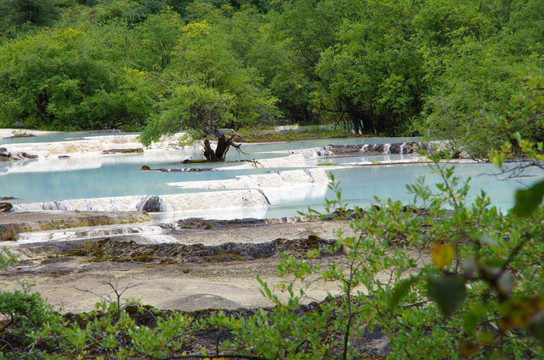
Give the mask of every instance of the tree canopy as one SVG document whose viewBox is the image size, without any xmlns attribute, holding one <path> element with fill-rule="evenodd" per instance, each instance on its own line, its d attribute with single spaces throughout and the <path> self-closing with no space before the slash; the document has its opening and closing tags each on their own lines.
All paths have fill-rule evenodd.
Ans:
<svg viewBox="0 0 544 360">
<path fill-rule="evenodd" d="M 393 1 L 303 0 L 185 0 L 70 0 L 24 1 L 0 0 L 0 127 L 22 125 L 35 128 L 63 130 L 117 128 L 144 130 L 142 138 L 145 144 L 166 132 L 190 130 L 201 137 L 213 129 L 289 123 L 311 124 L 334 123 L 358 133 L 402 136 L 429 134 L 436 138 L 449 138 L 464 144 L 473 154 L 484 155 L 505 140 L 496 124 L 507 115 L 510 98 L 526 86 L 528 80 L 542 74 L 544 34 L 544 4 L 538 0 L 494 0 L 485 2 L 452 0 Z M 538 141 L 541 132 L 521 124 L 519 130 Z"/>
</svg>

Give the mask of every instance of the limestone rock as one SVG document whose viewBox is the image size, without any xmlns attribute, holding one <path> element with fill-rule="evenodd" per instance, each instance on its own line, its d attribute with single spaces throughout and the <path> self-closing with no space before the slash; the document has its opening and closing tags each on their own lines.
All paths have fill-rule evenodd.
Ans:
<svg viewBox="0 0 544 360">
<path fill-rule="evenodd" d="M 161 211 L 161 207 L 162 201 L 160 197 L 155 195 L 153 196 L 149 196 L 143 197 L 141 201 L 138 203 L 136 207 L 138 211 L 153 212 L 159 212 Z"/>
</svg>

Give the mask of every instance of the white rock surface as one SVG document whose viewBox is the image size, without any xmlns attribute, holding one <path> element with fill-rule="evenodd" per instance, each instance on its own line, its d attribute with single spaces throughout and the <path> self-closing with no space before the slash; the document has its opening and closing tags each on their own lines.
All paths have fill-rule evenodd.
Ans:
<svg viewBox="0 0 544 360">
<path fill-rule="evenodd" d="M 291 187 L 294 185 L 328 184 L 330 181 L 325 170 L 321 168 L 313 168 L 305 170 L 297 170 L 281 171 L 265 174 L 236 176 L 234 179 L 202 181 L 192 181 L 167 183 L 171 186 L 189 189 L 189 188 L 204 189 L 261 189 L 266 188 Z"/>
<path fill-rule="evenodd" d="M 160 211 L 165 212 L 195 210 L 220 209 L 225 209 L 243 207 L 264 207 L 269 206 L 269 202 L 263 192 L 258 190 L 234 190 L 230 191 L 189 193 L 183 194 L 160 195 Z M 70 211 L 133 211 L 137 210 L 137 205 L 147 196 L 126 196 L 122 197 L 110 197 L 86 199 L 74 199 L 58 201 L 38 203 L 14 204 L 14 211 L 20 212 L 25 211 L 57 210 Z"/>
</svg>

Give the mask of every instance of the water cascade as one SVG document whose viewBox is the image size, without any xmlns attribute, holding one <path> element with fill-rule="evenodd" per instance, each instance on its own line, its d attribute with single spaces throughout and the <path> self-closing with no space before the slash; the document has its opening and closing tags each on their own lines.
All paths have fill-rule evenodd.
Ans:
<svg viewBox="0 0 544 360">
<path fill-rule="evenodd" d="M 412 154 L 423 148 L 422 143 L 416 142 L 410 142 L 406 143 L 382 143 L 360 144 L 338 145 L 326 145 L 324 154 L 328 154 L 330 156 L 351 156 L 349 155 L 360 156 L 362 152 L 364 154 L 397 154 L 401 155 Z"/>
</svg>

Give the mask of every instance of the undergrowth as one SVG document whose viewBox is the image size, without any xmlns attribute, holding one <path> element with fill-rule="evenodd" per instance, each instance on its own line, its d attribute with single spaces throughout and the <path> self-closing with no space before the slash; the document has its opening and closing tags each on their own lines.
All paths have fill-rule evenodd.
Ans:
<svg viewBox="0 0 544 360">
<path fill-rule="evenodd" d="M 544 334 L 544 270 L 541 264 L 544 251 L 544 213 L 541 204 L 544 182 L 518 192 L 516 206 L 504 214 L 493 206 L 483 190 L 471 204 L 466 201 L 471 179 L 464 181 L 455 176 L 454 167 L 447 164 L 437 155 L 428 154 L 431 168 L 443 180 L 434 187 L 428 186 L 423 177 L 406 189 L 415 197 L 411 204 L 375 198 L 375 205 L 367 209 L 351 208 L 343 202 L 339 185 L 333 182 L 331 188 L 338 195 L 326 203 L 327 213 L 350 221 L 355 237 L 339 233 L 335 245 L 309 251 L 305 256 L 282 255 L 278 268 L 283 281 L 278 286 L 271 286 L 258 277 L 262 292 L 275 306 L 269 310 L 262 309 L 248 316 L 234 316 L 219 312 L 197 320 L 186 314 L 174 313 L 157 319 L 150 324 L 137 324 L 133 314 L 152 311 L 133 300 L 128 306 L 121 301 L 122 292 L 115 288 L 115 301 L 97 303 L 96 311 L 69 319 L 61 317 L 38 294 L 25 291 L 1 292 L 0 358 L 11 359 L 166 359 L 199 358 L 282 359 L 352 359 L 365 358 L 417 359 L 494 358 L 530 359 L 542 357 Z M 215 347 L 194 351 L 194 335 L 205 328 L 229 335 L 218 340 Z M 314 302 L 309 293 L 316 281 L 334 282 L 340 294 L 330 294 L 324 301 Z M 367 335 L 378 331 L 388 339 L 388 347 L 379 351 L 366 345 Z M 319 260 L 327 252 L 344 254 L 342 260 L 325 266 Z M 9 255 L 3 259 L 2 267 L 12 266 L 14 259 Z"/>
</svg>

